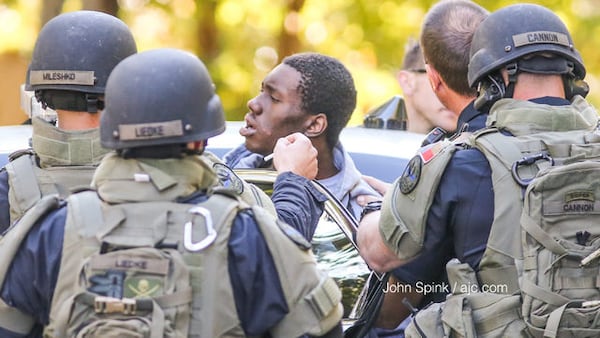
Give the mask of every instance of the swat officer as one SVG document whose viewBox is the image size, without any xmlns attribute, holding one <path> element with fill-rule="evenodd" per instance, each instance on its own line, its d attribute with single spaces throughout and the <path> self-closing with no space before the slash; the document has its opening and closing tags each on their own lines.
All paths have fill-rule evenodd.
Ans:
<svg viewBox="0 0 600 338">
<path fill-rule="evenodd" d="M 489 316 L 473 315 L 474 328 L 489 330 L 485 336 L 522 336 L 526 328 L 520 317 L 520 297 L 511 295 L 519 290 L 519 263 L 522 259 L 519 221 L 522 208 L 522 187 L 511 175 L 511 166 L 528 154 L 546 151 L 554 158 L 567 158 L 570 144 L 583 144 L 597 138 L 591 137 L 598 123 L 597 113 L 583 98 L 587 93 L 587 86 L 582 82 L 586 70 L 566 27 L 556 15 L 540 5 L 520 4 L 506 7 L 493 13 L 480 24 L 472 40 L 468 74 L 469 86 L 479 89 L 479 96 L 475 103 L 477 107 L 490 107 L 487 125 L 493 128 L 476 133 L 462 144 L 442 143 L 424 149 L 408 164 L 407 168 L 384 199 L 379 227 L 375 229 L 359 228 L 362 253 L 372 267 L 379 270 L 388 270 L 398 266 L 410 269 L 410 273 L 418 280 L 442 287 L 443 281 L 435 277 L 443 272 L 452 257 L 459 259 L 448 266 L 448 277 L 478 286 L 493 285 L 503 288 L 499 295 L 486 294 L 487 304 L 506 305 L 503 309 L 487 308 L 490 314 L 512 314 L 503 318 L 503 326 Z M 412 328 L 436 336 L 458 328 L 443 326 L 439 317 L 433 323 L 417 315 Z M 429 307 L 443 315 L 445 323 L 452 322 L 451 314 L 462 315 L 461 308 L 442 312 L 439 307 Z M 474 306 L 469 312 L 478 312 L 477 303 L 466 302 Z M 468 336 L 474 332 L 456 332 L 462 336 Z M 549 134 L 554 138 L 547 147 Z M 447 285 L 454 285 L 451 279 Z"/>
<path fill-rule="evenodd" d="M 122 61 L 114 70 L 107 83 L 105 111 L 101 117 L 100 137 L 103 147 L 115 150 L 104 157 L 93 177 L 94 190 L 71 195 L 63 204 L 54 196 L 45 197 L 0 241 L 0 251 L 19 237 L 23 237 L 22 246 L 14 248 L 13 259 L 0 293 L 4 301 L 31 318 L 38 332 L 43 325 L 45 336 L 59 337 L 75 335 L 114 336 L 131 332 L 146 332 L 153 337 L 162 337 L 168 333 L 180 337 L 262 336 L 293 337 L 309 334 L 315 336 L 341 336 L 341 295 L 334 281 L 318 270 L 303 238 L 259 207 L 244 205 L 232 191 L 219 188 L 217 175 L 200 156 L 208 139 L 225 129 L 222 107 L 204 63 L 190 53 L 173 49 L 159 49 L 136 54 Z M 287 147 L 311 143 L 295 135 L 277 143 L 276 155 Z M 3 321 L 1 336 L 27 332 L 24 327 Z"/>
<path fill-rule="evenodd" d="M 468 49 L 471 43 L 473 35 L 481 21 L 487 17 L 488 11 L 475 3 L 467 0 L 449 0 L 438 2 L 429 9 L 423 21 L 421 32 L 421 42 L 423 56 L 428 62 L 423 66 L 428 69 L 426 75 L 435 94 L 445 106 L 449 108 L 458 115 L 457 125 L 451 130 L 458 129 L 453 139 L 460 133 L 464 138 L 465 132 L 472 132 L 485 127 L 487 111 L 477 111 L 474 107 L 474 101 L 477 97 L 477 90 L 470 87 L 467 78 L 469 59 Z M 417 286 L 427 281 L 413 274 L 411 266 L 404 266 L 392 271 L 388 284 L 408 292 L 386 293 L 377 324 L 385 328 L 396 328 L 403 318 L 409 314 L 410 309 L 404 304 L 403 299 L 408 299 L 416 308 L 420 303 L 425 304 L 437 295 L 430 292 L 423 298 L 423 292 L 416 292 Z M 358 239 L 360 244 L 363 235 L 370 232 L 363 230 L 372 228 L 375 232 L 378 226 L 381 201 L 375 201 L 366 205 L 364 213 L 370 214 L 361 220 Z M 426 138 L 423 145 L 442 140 L 447 135 L 434 129 Z M 369 183 L 383 194 L 388 190 L 388 186 L 369 178 Z M 378 248 L 364 244 L 361 248 L 361 252 L 372 249 L 379 252 Z M 432 282 L 439 278 L 432 274 Z M 440 288 L 443 296 L 444 290 Z M 416 261 L 416 265 L 422 264 Z"/>
<path fill-rule="evenodd" d="M 100 146 L 98 126 L 99 113 L 104 107 L 104 94 L 107 78 L 116 64 L 129 55 L 136 53 L 136 44 L 128 27 L 120 20 L 108 14 L 92 11 L 76 11 L 57 16 L 46 23 L 40 32 L 34 48 L 31 62 L 27 71 L 26 90 L 35 91 L 35 96 L 44 108 L 51 108 L 57 112 L 57 121 L 46 121 L 40 117 L 32 116 L 33 133 L 32 140 L 32 149 L 24 150 L 11 155 L 12 161 L 0 171 L 0 232 L 3 232 L 42 196 L 50 193 L 68 194 L 70 188 L 89 185 L 94 170 L 107 151 Z"/>
</svg>

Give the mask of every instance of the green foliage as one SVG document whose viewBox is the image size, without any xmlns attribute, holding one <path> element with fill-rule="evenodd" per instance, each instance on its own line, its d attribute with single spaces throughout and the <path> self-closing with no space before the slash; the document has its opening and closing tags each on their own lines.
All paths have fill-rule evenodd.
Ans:
<svg viewBox="0 0 600 338">
<path fill-rule="evenodd" d="M 418 38 L 422 17 L 435 0 L 410 1 L 406 0 L 326 0 L 119 0 L 120 10 L 118 15 L 132 27 L 140 50 L 162 47 L 173 47 L 187 49 L 197 54 L 208 66 L 223 101 L 228 119 L 240 120 L 247 111 L 246 102 L 257 94 L 262 80 L 269 70 L 290 52 L 317 51 L 339 58 L 352 71 L 358 90 L 358 106 L 350 124 L 358 124 L 366 112 L 401 91 L 395 80 L 395 73 L 401 62 L 405 44 L 409 38 Z M 582 54 L 588 69 L 587 79 L 592 89 L 589 99 L 596 105 L 600 104 L 599 80 L 597 75 L 600 67 L 600 27 L 597 23 L 600 15 L 594 0 L 531 0 L 555 10 L 565 21 L 573 34 L 576 45 Z M 30 51 L 34 45 L 31 32 L 38 29 L 31 13 L 32 8 L 39 10 L 41 0 L 0 0 L 0 20 L 8 12 L 14 20 L 15 11 L 20 14 L 22 28 L 16 32 L 0 34 L 0 40 L 10 42 L 0 48 Z M 518 1 L 496 0 L 477 0 L 484 7 L 493 10 Z M 66 8 L 72 10 L 78 1 L 68 0 Z"/>
</svg>

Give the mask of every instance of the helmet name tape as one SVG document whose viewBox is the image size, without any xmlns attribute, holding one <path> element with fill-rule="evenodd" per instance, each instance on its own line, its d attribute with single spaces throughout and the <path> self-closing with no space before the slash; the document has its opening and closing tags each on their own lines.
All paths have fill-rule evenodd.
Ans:
<svg viewBox="0 0 600 338">
<path fill-rule="evenodd" d="M 136 140 L 147 139 L 166 138 L 176 136 L 183 136 L 182 120 L 175 120 L 171 121 L 153 123 L 135 124 L 119 125 L 119 134 L 121 140 Z"/>
<path fill-rule="evenodd" d="M 35 71 L 31 71 L 29 81 L 31 85 L 57 84 L 80 85 L 85 85 L 94 86 L 95 80 L 94 71 L 84 71 L 62 70 L 39 70 Z"/>
<path fill-rule="evenodd" d="M 571 45 L 568 36 L 564 34 L 556 32 L 548 31 L 535 31 L 533 32 L 528 32 L 512 36 L 515 47 L 519 47 L 533 44 L 544 43 L 556 44 L 565 46 L 570 47 Z"/>
</svg>

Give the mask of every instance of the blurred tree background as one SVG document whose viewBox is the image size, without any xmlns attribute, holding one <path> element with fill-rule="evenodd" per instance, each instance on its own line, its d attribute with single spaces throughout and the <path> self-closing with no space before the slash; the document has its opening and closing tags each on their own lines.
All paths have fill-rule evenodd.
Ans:
<svg viewBox="0 0 600 338">
<path fill-rule="evenodd" d="M 436 0 L 218 0 L 0 0 L 0 68 L 2 72 L 0 110 L 0 124 L 18 123 L 26 118 L 18 109 L 18 85 L 24 82 L 25 71 L 38 32 L 43 23 L 59 13 L 81 9 L 101 10 L 118 16 L 129 25 L 136 39 L 140 51 L 162 47 L 172 47 L 185 49 L 197 54 L 207 65 L 222 99 L 228 120 L 241 120 L 247 111 L 246 102 L 258 92 L 262 78 L 285 56 L 295 52 L 316 51 L 337 57 L 352 71 L 358 91 L 358 105 L 350 124 L 359 124 L 366 112 L 401 92 L 395 80 L 395 73 L 401 64 L 405 43 L 411 38 L 418 38 L 421 21 L 427 10 Z M 595 0 L 540 0 L 531 2 L 544 5 L 555 11 L 566 23 L 572 33 L 577 47 L 582 54 L 588 70 L 587 80 L 592 88 L 589 98 L 597 107 L 600 101 L 598 78 L 600 63 L 600 7 Z M 476 0 L 479 4 L 491 11 L 516 1 L 490 0 Z"/>
</svg>

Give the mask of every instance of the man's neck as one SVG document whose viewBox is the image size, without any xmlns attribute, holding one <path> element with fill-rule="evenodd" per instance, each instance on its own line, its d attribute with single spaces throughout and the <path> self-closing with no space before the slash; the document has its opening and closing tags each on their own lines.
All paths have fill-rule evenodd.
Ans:
<svg viewBox="0 0 600 338">
<path fill-rule="evenodd" d="M 57 114 L 57 127 L 63 130 L 84 130 L 98 128 L 99 126 L 99 117 L 100 113 L 91 113 L 74 111 L 62 110 L 56 110 Z"/>
<path fill-rule="evenodd" d="M 407 131 L 416 133 L 425 134 L 429 133 L 434 127 L 429 121 L 424 118 L 422 114 L 418 113 L 412 104 L 407 100 L 405 100 L 407 116 L 408 123 L 407 127 Z"/>
<path fill-rule="evenodd" d="M 564 85 L 561 76 L 533 76 L 527 73 L 523 73 L 522 75 L 520 74 L 515 86 L 513 98 L 519 100 L 528 100 L 533 98 L 546 97 L 544 96 L 552 97 L 565 98 Z"/>
<path fill-rule="evenodd" d="M 316 178 L 317 180 L 331 177 L 337 174 L 339 171 L 334 164 L 334 155 L 333 150 L 328 147 L 326 142 L 323 137 L 319 139 L 311 139 L 313 146 L 317 149 L 318 153 L 317 162 L 318 160 L 318 170 Z"/>
</svg>

